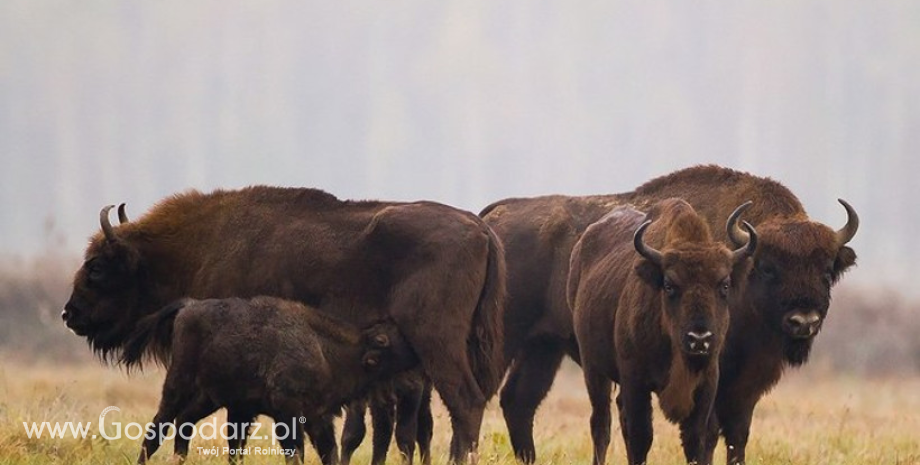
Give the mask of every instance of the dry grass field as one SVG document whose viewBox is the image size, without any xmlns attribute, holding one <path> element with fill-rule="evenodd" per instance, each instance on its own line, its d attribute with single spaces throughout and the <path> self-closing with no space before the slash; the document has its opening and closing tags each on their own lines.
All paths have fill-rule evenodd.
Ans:
<svg viewBox="0 0 920 465">
<path fill-rule="evenodd" d="M 920 378 L 863 379 L 838 375 L 815 376 L 808 370 L 790 375 L 758 406 L 748 455 L 752 464 L 828 464 L 920 464 Z M 122 370 L 90 363 L 68 365 L 26 364 L 4 357 L 0 374 L 0 464 L 71 464 L 134 463 L 141 440 L 92 438 L 74 439 L 29 438 L 22 422 L 93 422 L 90 434 L 97 433 L 98 415 L 108 406 L 117 406 L 122 410 L 106 415 L 107 435 L 113 435 L 113 422 L 147 422 L 154 415 L 163 372 L 126 375 Z M 590 411 L 577 367 L 567 366 L 538 414 L 536 430 L 541 464 L 581 464 L 590 462 L 590 443 L 587 421 Z M 485 464 L 514 464 L 499 409 L 493 400 L 484 422 L 479 462 Z M 658 416 L 650 464 L 682 464 L 677 429 Z M 442 406 L 436 406 L 435 463 L 445 463 L 449 437 L 448 417 Z M 224 446 L 220 440 L 193 440 L 189 464 L 226 463 L 225 457 L 209 457 L 199 453 L 198 447 Z M 614 465 L 626 461 L 618 427 L 609 454 Z M 170 463 L 172 446 L 168 442 L 154 458 L 154 463 Z M 355 463 L 369 463 L 369 440 L 359 449 Z M 245 463 L 283 463 L 282 458 L 250 456 Z M 249 444 L 262 448 L 272 447 L 266 439 Z M 311 450 L 306 463 L 319 463 Z M 724 452 L 718 451 L 717 463 L 724 463 Z M 396 462 L 395 446 L 390 453 L 391 462 Z"/>
</svg>

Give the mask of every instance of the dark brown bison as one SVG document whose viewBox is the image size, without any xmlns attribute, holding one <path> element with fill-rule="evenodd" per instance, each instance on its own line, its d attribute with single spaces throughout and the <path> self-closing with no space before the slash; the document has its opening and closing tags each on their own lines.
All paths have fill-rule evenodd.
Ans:
<svg viewBox="0 0 920 465">
<path fill-rule="evenodd" d="M 190 192 L 165 199 L 140 219 L 113 227 L 108 220 L 109 207 L 100 214 L 102 230 L 91 239 L 83 265 L 75 275 L 73 292 L 62 313 L 66 325 L 79 335 L 86 336 L 92 348 L 104 359 L 116 358 L 139 319 L 181 297 L 208 298 L 274 296 L 302 302 L 358 325 L 391 317 L 418 355 L 423 368 L 450 412 L 454 435 L 450 457 L 464 460 L 477 442 L 484 407 L 502 379 L 502 314 L 505 292 L 504 260 L 501 244 L 475 215 L 432 202 L 396 203 L 369 201 L 343 201 L 319 190 L 256 186 L 239 190 L 218 190 L 209 194 Z M 330 423 L 324 430 L 324 436 L 335 436 Z M 335 450 L 324 450 L 321 455 L 333 458 Z"/>
<path fill-rule="evenodd" d="M 268 297 L 258 297 L 248 300 L 235 298 L 200 300 L 184 299 L 142 319 L 125 345 L 121 360 L 129 367 L 141 363 L 145 356 L 153 356 L 169 366 L 158 411 L 149 426 L 138 462 L 143 464 L 158 449 L 170 423 L 177 427 L 175 452 L 183 458 L 187 455 L 191 430 L 198 421 L 220 408 L 227 408 L 229 425 L 226 430 L 230 448 L 238 452 L 244 449 L 249 427 L 260 413 L 270 416 L 288 431 L 276 436 L 291 462 L 302 463 L 304 455 L 302 428 L 322 423 L 327 415 L 336 413 L 346 401 L 365 395 L 371 384 L 409 369 L 418 362 L 414 354 L 393 323 L 380 322 L 362 330 L 299 303 Z M 232 454 L 231 463 L 239 455 Z"/>
<path fill-rule="evenodd" d="M 610 437 L 610 407 L 611 379 L 622 386 L 618 399 L 620 422 L 630 464 L 644 464 L 652 441 L 650 394 L 655 391 L 666 418 L 679 424 L 686 454 L 701 465 L 708 424 L 718 384 L 718 360 L 729 325 L 728 297 L 735 281 L 742 282 L 756 245 L 756 235 L 747 223 L 750 239 L 747 245 L 733 252 L 713 239 L 708 226 L 685 201 L 671 198 L 652 206 L 647 216 L 627 206 L 618 207 L 587 228 L 572 252 L 568 286 L 568 294 L 585 380 L 592 406 L 591 426 L 595 464 L 604 464 Z"/>
<path fill-rule="evenodd" d="M 395 430 L 397 446 L 404 461 L 410 465 L 413 463 L 416 442 L 418 443 L 419 455 L 423 465 L 430 465 L 431 461 L 430 445 L 433 434 L 433 419 L 430 407 L 432 387 L 430 381 L 419 373 L 409 373 L 398 378 L 391 383 L 388 389 L 379 389 L 367 398 L 350 403 L 346 409 L 347 414 L 342 433 L 342 465 L 349 465 L 353 453 L 360 445 L 366 434 L 365 417 L 366 409 L 370 406 L 373 430 L 372 449 L 372 465 L 381 465 L 385 463 L 388 449 Z"/>
<path fill-rule="evenodd" d="M 755 403 L 779 380 L 785 367 L 805 363 L 813 340 L 826 316 L 832 285 L 855 263 L 856 253 L 847 245 L 858 229 L 857 213 L 842 200 L 848 216 L 846 225 L 837 231 L 809 219 L 798 199 L 788 189 L 773 180 L 715 166 L 701 166 L 685 169 L 650 181 L 634 191 L 615 195 L 578 197 L 556 196 L 503 200 L 486 207 L 481 215 L 504 243 L 508 267 L 508 303 L 505 314 L 505 356 L 511 366 L 500 399 L 516 456 L 528 463 L 536 459 L 532 433 L 534 413 L 550 387 L 563 356 L 567 353 L 578 361 L 570 313 L 564 297 L 571 249 L 587 227 L 618 205 L 631 204 L 644 211 L 650 204 L 672 197 L 684 198 L 706 220 L 718 240 L 729 241 L 720 225 L 741 202 L 754 201 L 744 218 L 756 228 L 761 239 L 752 270 L 745 279 L 745 291 L 736 294 L 730 303 L 732 315 L 728 338 L 721 359 L 720 385 L 715 407 L 721 433 L 726 439 L 730 463 L 742 463 Z"/>
</svg>

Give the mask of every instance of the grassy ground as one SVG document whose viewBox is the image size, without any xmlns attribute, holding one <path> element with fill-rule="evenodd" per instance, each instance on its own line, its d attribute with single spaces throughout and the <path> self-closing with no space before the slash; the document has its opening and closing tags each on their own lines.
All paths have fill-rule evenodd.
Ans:
<svg viewBox="0 0 920 465">
<path fill-rule="evenodd" d="M 758 405 L 748 455 L 750 464 L 920 464 L 920 378 L 867 380 L 836 375 L 814 376 L 807 372 L 789 375 L 773 393 Z M 112 422 L 148 422 L 157 408 L 162 372 L 128 375 L 117 369 L 92 364 L 62 365 L 25 365 L 5 358 L 0 369 L 0 464 L 70 464 L 133 463 L 140 446 L 140 440 L 73 439 L 29 438 L 22 422 L 93 421 L 90 434 L 97 433 L 98 416 L 106 406 L 117 406 L 122 410 L 106 415 L 107 435 L 114 433 Z M 568 366 L 541 409 L 535 422 L 540 463 L 579 464 L 590 462 L 590 441 L 587 422 L 590 412 L 578 369 Z M 480 464 L 515 464 L 501 415 L 493 401 L 486 415 L 480 448 Z M 682 464 L 677 429 L 656 416 L 656 436 L 649 463 Z M 435 463 L 445 463 L 449 437 L 448 417 L 441 406 L 436 406 Z M 199 454 L 197 447 L 224 446 L 220 441 L 195 440 L 192 444 L 189 464 L 226 463 L 224 457 L 210 458 Z M 609 456 L 613 464 L 623 464 L 626 458 L 617 426 Z M 369 463 L 369 440 L 359 450 L 354 463 Z M 283 463 L 279 457 L 247 457 L 246 463 Z M 154 457 L 154 463 L 170 462 L 171 444 Z M 267 440 L 251 442 L 251 446 L 272 447 Z M 716 463 L 724 463 L 724 451 L 719 450 Z M 307 463 L 319 463 L 316 455 L 308 455 Z M 396 462 L 395 453 L 391 451 L 391 462 Z"/>
</svg>

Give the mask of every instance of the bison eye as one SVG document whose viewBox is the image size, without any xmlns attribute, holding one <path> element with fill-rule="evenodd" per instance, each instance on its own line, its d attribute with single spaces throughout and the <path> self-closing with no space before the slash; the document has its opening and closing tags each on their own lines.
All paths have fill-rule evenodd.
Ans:
<svg viewBox="0 0 920 465">
<path fill-rule="evenodd" d="M 105 276 L 105 272 L 104 269 L 100 263 L 94 259 L 86 263 L 87 273 L 88 279 L 92 282 L 97 282 L 102 281 Z"/>
<path fill-rule="evenodd" d="M 723 297 L 727 297 L 730 290 L 731 285 L 730 281 L 728 279 L 724 280 L 723 280 L 719 286 L 719 291 L 721 296 Z"/>
<path fill-rule="evenodd" d="M 663 284 L 663 290 L 668 297 L 673 297 L 677 294 L 677 290 L 675 286 L 668 280 L 665 280 Z"/>
<path fill-rule="evenodd" d="M 775 279 L 777 275 L 777 271 L 775 267 L 769 264 L 765 263 L 759 263 L 757 267 L 758 272 L 766 279 Z"/>
</svg>

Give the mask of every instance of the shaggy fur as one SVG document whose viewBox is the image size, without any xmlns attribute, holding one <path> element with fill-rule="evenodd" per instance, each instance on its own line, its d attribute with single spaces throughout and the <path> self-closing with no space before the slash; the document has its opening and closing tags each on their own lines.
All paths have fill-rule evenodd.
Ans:
<svg viewBox="0 0 920 465">
<path fill-rule="evenodd" d="M 744 280 L 745 291 L 735 293 L 731 303 L 732 320 L 723 355 L 716 411 L 731 463 L 743 463 L 754 405 L 781 377 L 784 367 L 804 364 L 815 335 L 805 338 L 790 335 L 783 327 L 783 320 L 792 312 L 813 311 L 823 321 L 830 298 L 830 288 L 856 261 L 855 251 L 837 241 L 830 227 L 810 220 L 798 199 L 785 187 L 774 180 L 716 166 L 695 166 L 649 181 L 634 191 L 615 195 L 575 197 L 553 196 L 501 200 L 484 209 L 481 215 L 504 243 L 507 256 L 509 301 L 505 313 L 505 356 L 510 365 L 507 380 L 501 392 L 501 403 L 516 456 L 527 463 L 536 460 L 532 425 L 536 409 L 548 391 L 564 354 L 579 358 L 572 330 L 571 314 L 564 297 L 571 250 L 586 228 L 617 206 L 631 204 L 642 211 L 658 201 L 674 197 L 685 199 L 709 225 L 716 240 L 729 242 L 723 222 L 736 206 L 750 200 L 753 204 L 742 217 L 757 229 L 760 239 L 753 270 Z M 714 446 L 720 429 L 715 428 L 710 447 Z"/>
<path fill-rule="evenodd" d="M 120 360 L 125 341 L 141 318 L 182 297 L 214 298 L 268 295 L 298 301 L 360 326 L 384 318 L 392 318 L 419 356 L 422 366 L 450 412 L 455 440 L 450 455 L 460 461 L 476 444 L 485 403 L 497 389 L 502 377 L 502 317 L 505 294 L 504 256 L 501 244 L 477 216 L 432 202 L 401 203 L 366 201 L 343 201 L 319 190 L 257 186 L 238 190 L 218 190 L 208 194 L 193 191 L 167 198 L 139 219 L 96 233 L 86 251 L 84 264 L 76 273 L 72 294 L 62 315 L 68 327 L 85 338 L 103 360 Z"/>
<path fill-rule="evenodd" d="M 611 379 L 619 382 L 622 388 L 618 400 L 621 426 L 630 464 L 644 464 L 652 439 L 650 392 L 656 392 L 663 412 L 669 421 L 680 424 L 685 450 L 690 460 L 701 465 L 709 463 L 702 454 L 719 375 L 718 360 L 729 324 L 728 294 L 732 277 L 743 276 L 756 243 L 736 254 L 712 239 L 708 226 L 685 201 L 670 198 L 654 205 L 647 216 L 627 206 L 617 208 L 587 229 L 572 251 L 568 287 L 568 301 L 573 310 L 573 318 L 585 379 L 592 405 L 591 429 L 595 452 L 594 463 L 604 465 L 610 437 L 610 405 Z M 636 254 L 632 237 L 643 220 L 653 221 L 640 239 L 663 254 L 660 264 Z M 711 333 L 705 350 L 699 350 L 686 335 L 691 332 L 698 334 Z"/>
<path fill-rule="evenodd" d="M 245 446 L 247 426 L 260 414 L 270 415 L 276 422 L 298 425 L 297 431 L 280 441 L 283 448 L 297 452 L 290 458 L 297 462 L 303 461 L 303 438 L 300 425 L 310 428 L 325 421 L 325 417 L 336 412 L 347 400 L 364 395 L 373 382 L 385 379 L 413 367 L 418 360 L 393 323 L 378 323 L 361 330 L 298 303 L 269 297 L 257 297 L 250 300 L 235 299 L 183 300 L 141 320 L 125 346 L 123 361 L 131 367 L 146 357 L 169 364 L 159 409 L 148 430 L 138 462 L 143 463 L 156 452 L 162 440 L 158 435 L 166 424 L 192 424 L 216 410 L 225 407 L 234 432 L 229 439 L 231 449 Z M 177 435 L 175 453 L 184 458 L 188 451 L 188 440 Z M 322 457 L 325 463 L 334 462 L 334 457 Z"/>
</svg>

